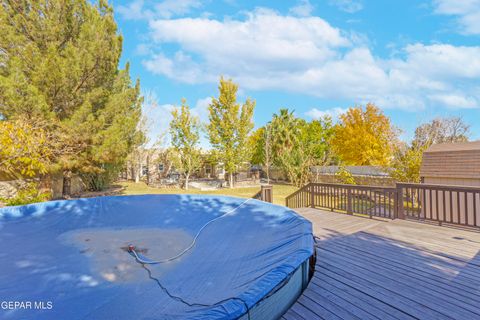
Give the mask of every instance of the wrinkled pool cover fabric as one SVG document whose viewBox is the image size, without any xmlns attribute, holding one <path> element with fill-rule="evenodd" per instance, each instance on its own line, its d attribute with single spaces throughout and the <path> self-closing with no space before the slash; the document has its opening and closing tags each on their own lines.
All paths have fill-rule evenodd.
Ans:
<svg viewBox="0 0 480 320">
<path fill-rule="evenodd" d="M 193 248 L 177 260 L 168 263 L 142 266 L 126 249 L 129 243 L 135 245 L 138 252 L 148 259 L 159 260 L 174 256 L 188 246 L 197 232 L 205 223 L 239 206 L 246 199 L 212 196 L 182 195 L 146 195 L 142 196 L 116 196 L 52 202 L 0 209 L 0 296 L 3 301 L 30 302 L 32 307 L 0 308 L 0 319 L 235 319 L 242 315 L 270 292 L 312 255 L 313 245 L 311 223 L 287 208 L 266 203 L 252 199 L 230 214 L 210 224 L 203 230 Z"/>
</svg>

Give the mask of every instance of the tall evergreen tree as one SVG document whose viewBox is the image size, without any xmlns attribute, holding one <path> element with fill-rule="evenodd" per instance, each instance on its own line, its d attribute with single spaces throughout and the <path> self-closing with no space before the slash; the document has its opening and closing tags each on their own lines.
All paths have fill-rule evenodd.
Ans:
<svg viewBox="0 0 480 320">
<path fill-rule="evenodd" d="M 21 118 L 45 124 L 43 129 L 56 134 L 56 166 L 50 169 L 63 172 L 67 194 L 71 173 L 83 174 L 92 188 L 100 188 L 105 180 L 114 175 L 135 143 L 141 139 L 136 129 L 141 113 L 140 83 L 132 84 L 127 66 L 123 71 L 118 68 L 122 44 L 122 38 L 118 33 L 112 9 L 105 0 L 99 0 L 95 6 L 86 0 L 53 0 L 15 1 L 1 0 L 0 11 L 0 119 L 7 120 Z"/>
<path fill-rule="evenodd" d="M 241 106 L 237 101 L 237 96 L 238 86 L 231 80 L 225 80 L 222 76 L 219 86 L 219 98 L 213 98 L 209 108 L 209 119 L 208 132 L 211 145 L 215 150 L 219 160 L 223 162 L 225 169 L 229 176 L 229 186 L 233 187 L 234 181 L 233 176 L 242 163 L 249 160 L 248 139 L 249 134 L 253 128 L 253 124 L 252 119 L 255 106 L 255 102 L 249 99 Z"/>
</svg>

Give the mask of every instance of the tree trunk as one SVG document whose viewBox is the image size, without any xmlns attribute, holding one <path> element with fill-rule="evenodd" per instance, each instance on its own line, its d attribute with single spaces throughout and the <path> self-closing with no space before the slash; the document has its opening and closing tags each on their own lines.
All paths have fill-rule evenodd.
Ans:
<svg viewBox="0 0 480 320">
<path fill-rule="evenodd" d="M 233 188 L 234 186 L 233 172 L 230 172 L 229 175 L 229 188 Z"/>
<path fill-rule="evenodd" d="M 150 185 L 150 157 L 151 156 L 147 155 L 146 164 L 146 169 L 147 167 L 146 174 L 146 184 L 149 185 Z"/>
<path fill-rule="evenodd" d="M 267 180 L 267 184 L 270 184 L 270 126 L 267 125 L 266 127 L 265 134 L 266 132 L 265 143 L 265 161 Z"/>
<path fill-rule="evenodd" d="M 67 171 L 63 173 L 63 182 L 62 197 L 66 199 L 69 199 L 71 196 L 71 172 L 69 171 Z"/>
<path fill-rule="evenodd" d="M 186 174 L 185 177 L 185 190 L 188 190 L 189 180 L 189 174 Z"/>
<path fill-rule="evenodd" d="M 142 168 L 141 162 L 139 160 L 136 166 L 135 175 L 135 183 L 139 183 L 140 181 L 140 176 Z"/>
</svg>

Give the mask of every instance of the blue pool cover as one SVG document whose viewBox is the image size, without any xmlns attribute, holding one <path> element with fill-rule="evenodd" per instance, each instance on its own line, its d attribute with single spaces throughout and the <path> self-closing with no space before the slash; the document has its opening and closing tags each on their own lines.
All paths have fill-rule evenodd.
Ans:
<svg viewBox="0 0 480 320">
<path fill-rule="evenodd" d="M 310 223 L 287 208 L 258 201 L 229 197 L 186 195 L 146 195 L 142 196 L 116 196 L 52 202 L 0 209 L 0 319 L 234 319 L 239 317 L 277 287 L 313 254 L 313 242 Z M 192 248 L 179 258 L 167 263 L 141 265 L 128 250 L 128 244 L 134 245 L 139 254 L 146 259 L 159 260 L 173 257 L 189 246 L 202 226 L 227 212 L 231 212 L 207 225 L 200 233 Z"/>
</svg>

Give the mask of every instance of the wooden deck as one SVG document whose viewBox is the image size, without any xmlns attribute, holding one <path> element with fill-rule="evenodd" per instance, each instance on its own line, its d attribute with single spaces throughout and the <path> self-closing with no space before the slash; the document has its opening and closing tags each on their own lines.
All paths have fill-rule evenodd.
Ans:
<svg viewBox="0 0 480 320">
<path fill-rule="evenodd" d="M 305 208 L 296 210 L 312 222 L 316 238 L 317 263 L 314 276 L 305 291 L 293 306 L 284 315 L 282 319 L 460 319 L 480 319 L 480 233 L 429 225 L 402 220 L 383 221 Z"/>
</svg>

